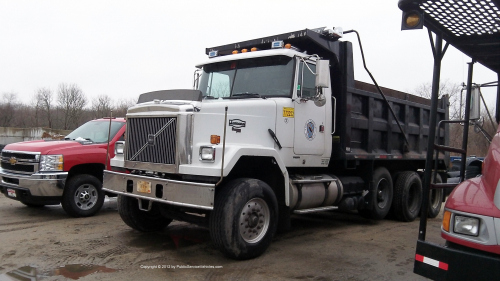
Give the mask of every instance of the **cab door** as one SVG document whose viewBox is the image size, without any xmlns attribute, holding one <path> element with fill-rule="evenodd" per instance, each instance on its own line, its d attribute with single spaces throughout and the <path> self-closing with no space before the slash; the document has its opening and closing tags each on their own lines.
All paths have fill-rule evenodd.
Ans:
<svg viewBox="0 0 500 281">
<path fill-rule="evenodd" d="M 294 153 L 298 155 L 322 155 L 325 151 L 326 106 L 317 107 L 312 99 L 316 95 L 315 80 L 316 65 L 312 62 L 309 62 L 298 59 L 296 84 L 295 103 Z"/>
</svg>

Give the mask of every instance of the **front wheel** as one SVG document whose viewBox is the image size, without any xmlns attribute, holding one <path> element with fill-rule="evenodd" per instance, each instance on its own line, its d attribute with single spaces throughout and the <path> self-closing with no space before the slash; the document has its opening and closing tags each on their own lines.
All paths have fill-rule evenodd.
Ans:
<svg viewBox="0 0 500 281">
<path fill-rule="evenodd" d="M 277 228 L 278 212 L 278 206 L 276 197 L 273 191 L 266 183 L 259 180 L 245 178 L 231 181 L 217 194 L 215 202 L 215 207 L 210 219 L 210 233 L 214 244 L 228 257 L 238 259 L 248 259 L 256 257 L 262 254 L 269 246 Z"/>
<path fill-rule="evenodd" d="M 66 184 L 61 203 L 64 210 L 70 215 L 74 217 L 87 217 L 96 214 L 102 207 L 104 200 L 104 193 L 101 182 L 95 177 L 91 175 L 84 174 L 80 175 L 77 175 L 71 178 Z"/>
<path fill-rule="evenodd" d="M 158 231 L 163 229 L 169 225 L 172 221 L 172 219 L 167 218 L 162 215 L 158 203 L 153 203 L 150 211 L 144 211 L 139 209 L 139 203 L 138 199 L 122 195 L 118 195 L 117 203 L 118 209 L 119 214 L 122 219 L 127 225 L 136 230 L 143 232 L 149 232 Z"/>
</svg>

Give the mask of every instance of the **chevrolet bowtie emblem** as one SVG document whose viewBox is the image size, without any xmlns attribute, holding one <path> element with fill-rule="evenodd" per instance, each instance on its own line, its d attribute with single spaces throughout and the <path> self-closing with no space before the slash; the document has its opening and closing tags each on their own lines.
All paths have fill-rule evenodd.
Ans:
<svg viewBox="0 0 500 281">
<path fill-rule="evenodd" d="M 17 159 L 15 157 L 11 157 L 9 160 L 9 162 L 11 165 L 15 165 L 17 163 Z"/>
</svg>

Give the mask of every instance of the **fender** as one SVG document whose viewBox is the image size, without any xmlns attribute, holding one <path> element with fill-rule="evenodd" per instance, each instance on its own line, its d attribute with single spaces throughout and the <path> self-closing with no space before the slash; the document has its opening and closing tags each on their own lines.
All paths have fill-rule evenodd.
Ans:
<svg viewBox="0 0 500 281">
<path fill-rule="evenodd" d="M 289 206 L 290 197 L 289 178 L 288 171 L 283 160 L 275 149 L 267 147 L 245 147 L 230 145 L 226 144 L 225 159 L 223 175 L 225 177 L 229 175 L 229 174 L 241 157 L 245 156 L 268 157 L 273 157 L 280 169 L 284 177 L 285 199 L 286 205 Z M 216 161 L 212 163 L 207 163 L 199 162 L 188 165 L 179 165 L 179 173 L 183 174 L 199 175 L 220 177 L 221 157 L 222 154 L 217 151 L 218 155 Z M 219 150 L 223 150 L 221 146 Z"/>
</svg>

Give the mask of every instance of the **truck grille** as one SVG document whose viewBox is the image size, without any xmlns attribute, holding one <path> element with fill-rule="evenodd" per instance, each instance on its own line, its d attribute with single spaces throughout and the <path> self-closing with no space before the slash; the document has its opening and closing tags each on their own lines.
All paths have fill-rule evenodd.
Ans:
<svg viewBox="0 0 500 281">
<path fill-rule="evenodd" d="M 32 174 L 39 170 L 39 154 L 28 153 L 9 151 L 2 151 L 1 156 L 1 165 L 2 169 L 12 172 L 30 174 Z"/>
<path fill-rule="evenodd" d="M 176 154 L 176 139 L 177 119 L 174 117 L 152 117 L 148 118 L 127 118 L 127 126 L 126 153 L 125 160 L 132 161 L 167 164 L 175 164 Z"/>
</svg>

